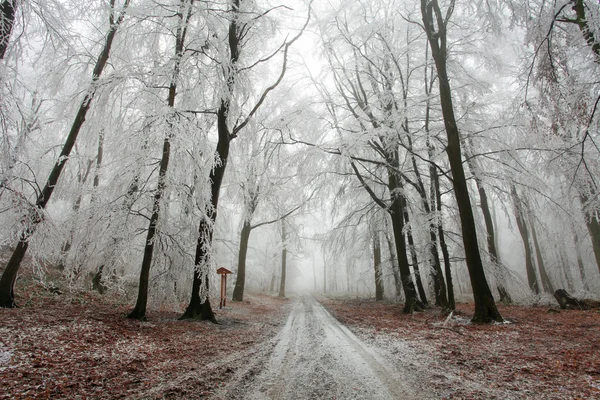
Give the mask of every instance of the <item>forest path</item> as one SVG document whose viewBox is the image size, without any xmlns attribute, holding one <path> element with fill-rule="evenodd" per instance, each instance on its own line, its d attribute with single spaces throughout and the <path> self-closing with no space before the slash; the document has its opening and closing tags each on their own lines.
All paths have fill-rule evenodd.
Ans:
<svg viewBox="0 0 600 400">
<path fill-rule="evenodd" d="M 420 380 L 415 372 L 396 368 L 390 357 L 399 357 L 403 354 L 386 355 L 384 350 L 367 344 L 334 318 L 328 311 L 311 296 L 306 295 L 295 299 L 285 325 L 272 342 L 272 346 L 263 357 L 248 361 L 248 366 L 242 376 L 232 382 L 220 397 L 224 398 L 265 399 L 314 399 L 318 398 L 339 399 L 422 399 L 431 397 L 417 389 L 414 383 Z"/>
</svg>

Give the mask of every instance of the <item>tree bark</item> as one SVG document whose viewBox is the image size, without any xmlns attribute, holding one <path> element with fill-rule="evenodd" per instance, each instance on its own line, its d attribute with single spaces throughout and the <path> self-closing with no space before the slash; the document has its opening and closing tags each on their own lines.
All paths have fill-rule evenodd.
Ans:
<svg viewBox="0 0 600 400">
<path fill-rule="evenodd" d="M 582 259 L 580 245 L 578 236 L 576 232 L 573 233 L 573 238 L 574 242 L 578 266 L 584 290 L 589 291 L 589 287 L 587 281 L 585 269 L 585 266 Z"/>
<path fill-rule="evenodd" d="M 478 246 L 476 228 L 466 179 L 462 163 L 460 137 L 454 113 L 450 84 L 446 68 L 447 53 L 446 38 L 446 25 L 448 21 L 443 17 L 437 0 L 421 0 L 421 8 L 423 21 L 437 71 L 441 105 L 443 118 L 448 141 L 446 149 L 452 173 L 454 189 L 460 216 L 464 248 L 475 304 L 475 311 L 471 322 L 484 323 L 503 320 L 497 308 L 486 278 Z M 435 26 L 437 21 L 437 31 Z"/>
<path fill-rule="evenodd" d="M 430 270 L 434 286 L 435 302 L 436 306 L 441 306 L 444 310 L 448 308 L 447 290 L 442 271 L 440 261 L 437 245 L 437 239 L 434 224 L 432 219 L 430 219 L 429 228 L 429 234 L 430 242 L 429 246 L 430 258 Z M 420 197 L 423 208 L 426 214 L 431 215 L 432 208 L 427 197 L 427 192 L 416 161 L 414 154 L 411 154 L 411 159 L 417 183 L 416 187 Z M 414 249 L 412 234 L 408 237 L 411 248 L 411 254 L 414 254 L 413 260 L 416 260 L 416 253 Z M 413 146 L 410 134 L 407 138 L 409 150 L 413 153 Z M 422 285 L 420 282 L 420 273 L 417 277 L 418 270 L 415 266 L 415 273 L 417 282 L 417 286 Z M 407 225 L 409 224 L 408 213 L 405 208 L 405 218 Z M 429 121 L 427 119 L 425 128 L 428 133 L 428 125 Z M 428 114 L 429 110 L 427 109 L 426 119 L 430 118 Z M 408 122 L 406 119 L 404 126 L 408 127 Z M 408 230 L 407 236 L 412 231 Z M 408 134 L 408 128 L 405 130 Z M 433 205 L 433 197 L 431 200 Z M 428 103 L 427 108 L 430 108 Z"/>
<path fill-rule="evenodd" d="M 429 304 L 428 303 L 424 286 L 422 282 L 416 250 L 414 240 L 412 233 L 412 228 L 408 228 L 410 229 L 406 229 L 406 235 L 409 247 L 409 251 L 411 256 L 417 289 L 421 302 L 425 305 Z M 410 218 L 405 206 L 404 213 L 404 217 L 405 223 L 408 227 L 410 223 Z M 439 297 L 439 280 L 438 282 L 434 276 L 434 286 L 437 285 L 436 298 L 436 305 Z"/>
<path fill-rule="evenodd" d="M 374 266 L 375 288 L 375 297 L 376 301 L 382 301 L 384 298 L 384 289 L 382 268 L 381 261 L 381 245 L 379 237 L 379 233 L 375 232 L 373 239 L 373 254 Z"/>
<path fill-rule="evenodd" d="M 240 0 L 231 0 L 231 19 L 228 30 L 229 62 L 225 78 L 226 93 L 222 96 L 217 115 L 217 124 L 218 140 L 214 158 L 216 162 L 208 177 L 211 183 L 211 203 L 205 211 L 206 216 L 200 223 L 196 250 L 195 265 L 192 287 L 192 295 L 189 305 L 180 319 L 195 318 L 215 320 L 208 296 L 209 276 L 209 259 L 213 236 L 214 226 L 217 217 L 219 194 L 227 164 L 230 145 L 230 141 L 234 138 L 229 129 L 228 122 L 229 110 L 233 93 L 233 89 L 237 76 L 237 65 L 240 53 L 240 32 L 238 24 Z M 199 290 L 204 284 L 206 294 L 200 298 Z"/>
<path fill-rule="evenodd" d="M 540 290 L 535 272 L 531 248 L 529 241 L 529 235 L 525 218 L 523 212 L 523 208 L 514 186 L 511 186 L 511 193 L 515 207 L 515 215 L 518 228 L 523 242 L 525 254 L 526 272 L 529 286 L 533 293 L 539 294 Z"/>
<path fill-rule="evenodd" d="M 500 298 L 500 302 L 507 303 L 511 303 L 512 300 L 510 295 L 505 287 L 503 266 L 498 253 L 496 245 L 496 238 L 494 226 L 486 191 L 480 179 L 477 175 L 478 170 L 475 165 L 475 161 L 472 157 L 472 155 L 467 153 L 468 161 L 467 163 L 472 173 L 479 193 L 480 201 L 480 206 L 484 219 L 486 230 L 486 238 L 488 250 L 490 256 L 490 260 L 494 266 L 498 271 L 496 274 L 496 285 Z"/>
<path fill-rule="evenodd" d="M 590 207 L 589 202 L 589 196 L 586 194 L 580 193 L 580 200 L 585 219 L 586 226 L 590 235 L 590 237 L 595 258 L 598 269 L 600 272 L 600 224 L 598 220 L 598 216 L 597 211 Z"/>
<path fill-rule="evenodd" d="M 444 265 L 446 278 L 446 283 L 448 298 L 448 306 L 450 310 L 455 310 L 456 306 L 455 302 L 454 287 L 453 283 L 449 251 L 445 239 L 445 235 L 441 216 L 442 212 L 442 204 L 439 178 L 435 166 L 431 165 L 430 171 L 432 182 L 433 180 L 432 188 L 435 192 L 437 214 L 440 216 L 437 225 L 438 237 L 444 261 Z"/>
<path fill-rule="evenodd" d="M 547 273 L 540 246 L 538 240 L 534 221 L 531 217 L 531 230 L 537 262 L 538 262 L 538 267 L 543 289 L 550 294 L 554 294 L 554 287 Z"/>
<path fill-rule="evenodd" d="M 585 4 L 585 0 L 571 0 L 572 7 L 576 14 L 576 21 L 583 35 L 586 42 L 591 49 L 594 53 L 597 59 L 600 60 L 600 44 L 594 36 L 594 32 L 590 30 L 585 10 L 586 8 Z"/>
<path fill-rule="evenodd" d="M 114 38 L 124 18 L 130 0 L 126 0 L 116 22 L 113 15 L 114 9 L 114 1 L 111 1 L 110 27 L 102 50 L 96 62 L 92 75 L 92 81 L 80 106 L 60 154 L 48 178 L 44 187 L 37 197 L 32 218 L 28 227 L 23 230 L 20 236 L 19 241 L 10 259 L 0 280 L 0 307 L 11 308 L 15 306 L 14 297 L 14 286 L 19 268 L 27 250 L 30 237 L 34 234 L 37 226 L 43 219 L 43 213 L 52 195 L 83 125 L 96 93 L 99 79 L 107 63 Z"/>
<path fill-rule="evenodd" d="M 392 271 L 395 287 L 395 293 L 396 297 L 400 297 L 402 292 L 402 287 L 398 264 L 395 251 L 394 243 L 388 232 L 388 226 L 386 221 L 386 229 L 385 236 L 388 247 L 388 250 L 390 254 L 390 259 Z"/>
<path fill-rule="evenodd" d="M 405 313 L 412 313 L 416 310 L 420 309 L 417 304 L 416 292 L 414 284 L 412 280 L 409 264 L 407 257 L 407 252 L 403 229 L 404 229 L 404 223 L 403 200 L 398 192 L 401 188 L 398 182 L 398 178 L 393 170 L 388 171 L 388 188 L 392 196 L 392 201 L 389 212 L 390 212 L 396 247 L 396 251 L 398 258 L 398 262 L 403 289 L 405 296 L 405 305 L 403 311 Z"/>
<path fill-rule="evenodd" d="M 245 220 L 242 228 L 238 256 L 238 268 L 235 285 L 232 297 L 232 301 L 243 301 L 243 297 L 245 284 L 246 266 L 246 261 L 249 239 L 252 228 L 249 220 Z"/>
<path fill-rule="evenodd" d="M 155 239 L 160 214 L 162 197 L 166 187 L 166 176 L 170 159 L 170 152 L 172 133 L 167 131 L 163 143 L 162 156 L 160 160 L 158 182 L 156 191 L 153 197 L 152 212 L 147 233 L 139 280 L 137 301 L 133 310 L 128 314 L 127 318 L 143 320 L 145 319 L 148 295 L 149 275 L 152 262 Z M 169 88 L 167 104 L 169 109 L 173 110 L 177 93 L 177 83 L 180 73 L 181 60 L 183 56 L 185 40 L 187 32 L 187 25 L 191 16 L 193 0 L 181 0 L 177 14 L 179 19 L 176 36 L 175 51 L 175 59 L 171 81 Z M 167 122 L 170 131 L 173 123 L 171 119 L 176 117 L 172 114 Z"/>
</svg>

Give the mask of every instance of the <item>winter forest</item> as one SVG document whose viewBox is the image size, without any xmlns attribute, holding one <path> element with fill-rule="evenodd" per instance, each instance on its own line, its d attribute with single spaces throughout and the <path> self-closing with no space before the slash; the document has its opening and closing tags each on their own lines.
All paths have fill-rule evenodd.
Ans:
<svg viewBox="0 0 600 400">
<path fill-rule="evenodd" d="M 307 292 L 395 302 L 404 315 L 436 307 L 450 313 L 460 303 L 473 303 L 472 323 L 502 322 L 504 316 L 497 304 L 556 304 L 553 295 L 560 289 L 580 300 L 600 297 L 600 163 L 600 4 L 595 0 L 151 0 L 2 0 L 0 28 L 0 247 L 0 308 L 26 307 L 30 286 L 18 284 L 26 270 L 46 290 L 82 290 L 126 298 L 128 319 L 145 320 L 152 310 L 175 306 L 176 318 L 218 321 L 219 267 L 229 268 L 227 305 L 244 305 L 249 292 L 287 296 L 288 292 Z"/>
</svg>

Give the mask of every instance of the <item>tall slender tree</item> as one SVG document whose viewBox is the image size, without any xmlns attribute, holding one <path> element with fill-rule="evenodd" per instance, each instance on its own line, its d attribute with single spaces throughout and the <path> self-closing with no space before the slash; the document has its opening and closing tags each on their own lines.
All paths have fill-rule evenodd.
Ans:
<svg viewBox="0 0 600 400">
<path fill-rule="evenodd" d="M 144 251 L 140 273 L 136 305 L 127 318 L 145 320 L 148 295 L 149 276 L 156 238 L 162 199 L 166 185 L 166 179 L 171 153 L 171 142 L 173 135 L 173 126 L 176 122 L 177 116 L 174 111 L 182 60 L 184 55 L 186 37 L 188 30 L 188 26 L 192 13 L 194 0 L 181 0 L 176 14 L 177 26 L 175 37 L 175 54 L 173 60 L 173 67 L 168 90 L 167 103 L 169 110 L 167 117 L 167 131 L 163 142 L 162 153 L 159 166 L 157 187 L 153 197 L 152 210 L 146 236 Z"/>
<path fill-rule="evenodd" d="M 462 161 L 460 135 L 455 117 L 449 77 L 447 71 L 447 59 L 448 55 L 447 42 L 447 28 L 454 9 L 454 0 L 451 1 L 444 16 L 437 0 L 421 0 L 421 11 L 424 28 L 426 32 L 430 47 L 432 56 L 435 62 L 438 77 L 439 91 L 443 119 L 448 141 L 446 149 L 452 173 L 454 190 L 459 210 L 463 238 L 463 242 L 475 304 L 475 310 L 472 322 L 484 323 L 502 320 L 486 278 L 478 245 L 476 228 L 466 179 Z"/>
<path fill-rule="evenodd" d="M 19 268 L 28 248 L 30 239 L 37 227 L 44 219 L 44 211 L 52 195 L 85 121 L 88 112 L 98 91 L 99 81 L 107 63 L 115 36 L 124 19 L 130 0 L 126 0 L 120 8 L 115 6 L 115 0 L 110 0 L 109 28 L 105 40 L 104 45 L 96 61 L 92 74 L 92 80 L 84 96 L 58 158 L 43 188 L 37 196 L 34 207 L 30 212 L 29 220 L 26 227 L 22 231 L 18 242 L 0 280 L 0 307 L 14 307 L 14 286 Z"/>
<path fill-rule="evenodd" d="M 245 39 L 257 18 L 248 18 L 248 13 L 241 9 L 244 0 L 231 0 L 229 11 L 229 22 L 227 39 L 228 59 L 222 66 L 223 70 L 224 92 L 221 98 L 217 112 L 217 126 L 218 140 L 214 156 L 214 165 L 209 175 L 210 187 L 210 203 L 205 211 L 205 215 L 199 224 L 194 262 L 195 266 L 193 276 L 190 302 L 180 319 L 196 319 L 216 321 L 209 299 L 209 277 L 210 255 L 221 187 L 226 169 L 230 148 L 230 144 L 246 126 L 260 108 L 269 94 L 280 84 L 284 77 L 287 69 L 287 58 L 289 49 L 302 34 L 310 18 L 308 18 L 299 33 L 290 40 L 284 42 L 276 52 L 256 62 L 254 66 L 267 61 L 281 51 L 283 58 L 281 70 L 275 82 L 264 90 L 246 117 L 232 127 L 229 120 L 232 105 L 239 94 L 235 92 L 235 86 L 240 76 L 239 62 Z M 268 12 L 260 12 L 258 18 L 264 17 Z"/>
</svg>

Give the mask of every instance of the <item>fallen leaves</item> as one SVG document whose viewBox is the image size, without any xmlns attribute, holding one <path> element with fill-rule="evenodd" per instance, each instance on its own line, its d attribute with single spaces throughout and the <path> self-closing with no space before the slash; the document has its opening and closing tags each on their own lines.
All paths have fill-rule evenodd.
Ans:
<svg viewBox="0 0 600 400">
<path fill-rule="evenodd" d="M 472 387 L 467 384 L 449 388 L 448 398 L 524 398 L 547 399 L 585 399 L 600 398 L 600 313 L 596 310 L 584 311 L 576 310 L 548 313 L 547 308 L 512 306 L 499 306 L 501 314 L 513 322 L 508 324 L 474 325 L 468 323 L 468 318 L 473 312 L 473 304 L 459 304 L 454 316 L 444 323 L 447 317 L 434 310 L 404 316 L 400 305 L 387 302 L 356 300 L 323 299 L 324 303 L 339 320 L 367 335 L 382 335 L 409 342 L 434 359 L 438 375 L 453 375 L 473 383 Z M 442 387 L 449 384 L 443 378 L 433 383 Z"/>
<path fill-rule="evenodd" d="M 31 297 L 28 306 L 16 309 L 0 309 L 0 399 L 58 398 L 203 398 L 210 394 L 235 372 L 243 360 L 220 363 L 226 357 L 272 337 L 282 322 L 284 301 L 266 296 L 250 296 L 250 302 L 236 303 L 223 310 L 215 310 L 221 324 L 215 325 L 209 322 L 177 321 L 178 313 L 149 310 L 147 323 L 124 318 L 130 306 L 117 303 L 95 294 L 81 293 Z M 178 382 L 177 388 L 170 385 L 173 380 Z"/>
</svg>

